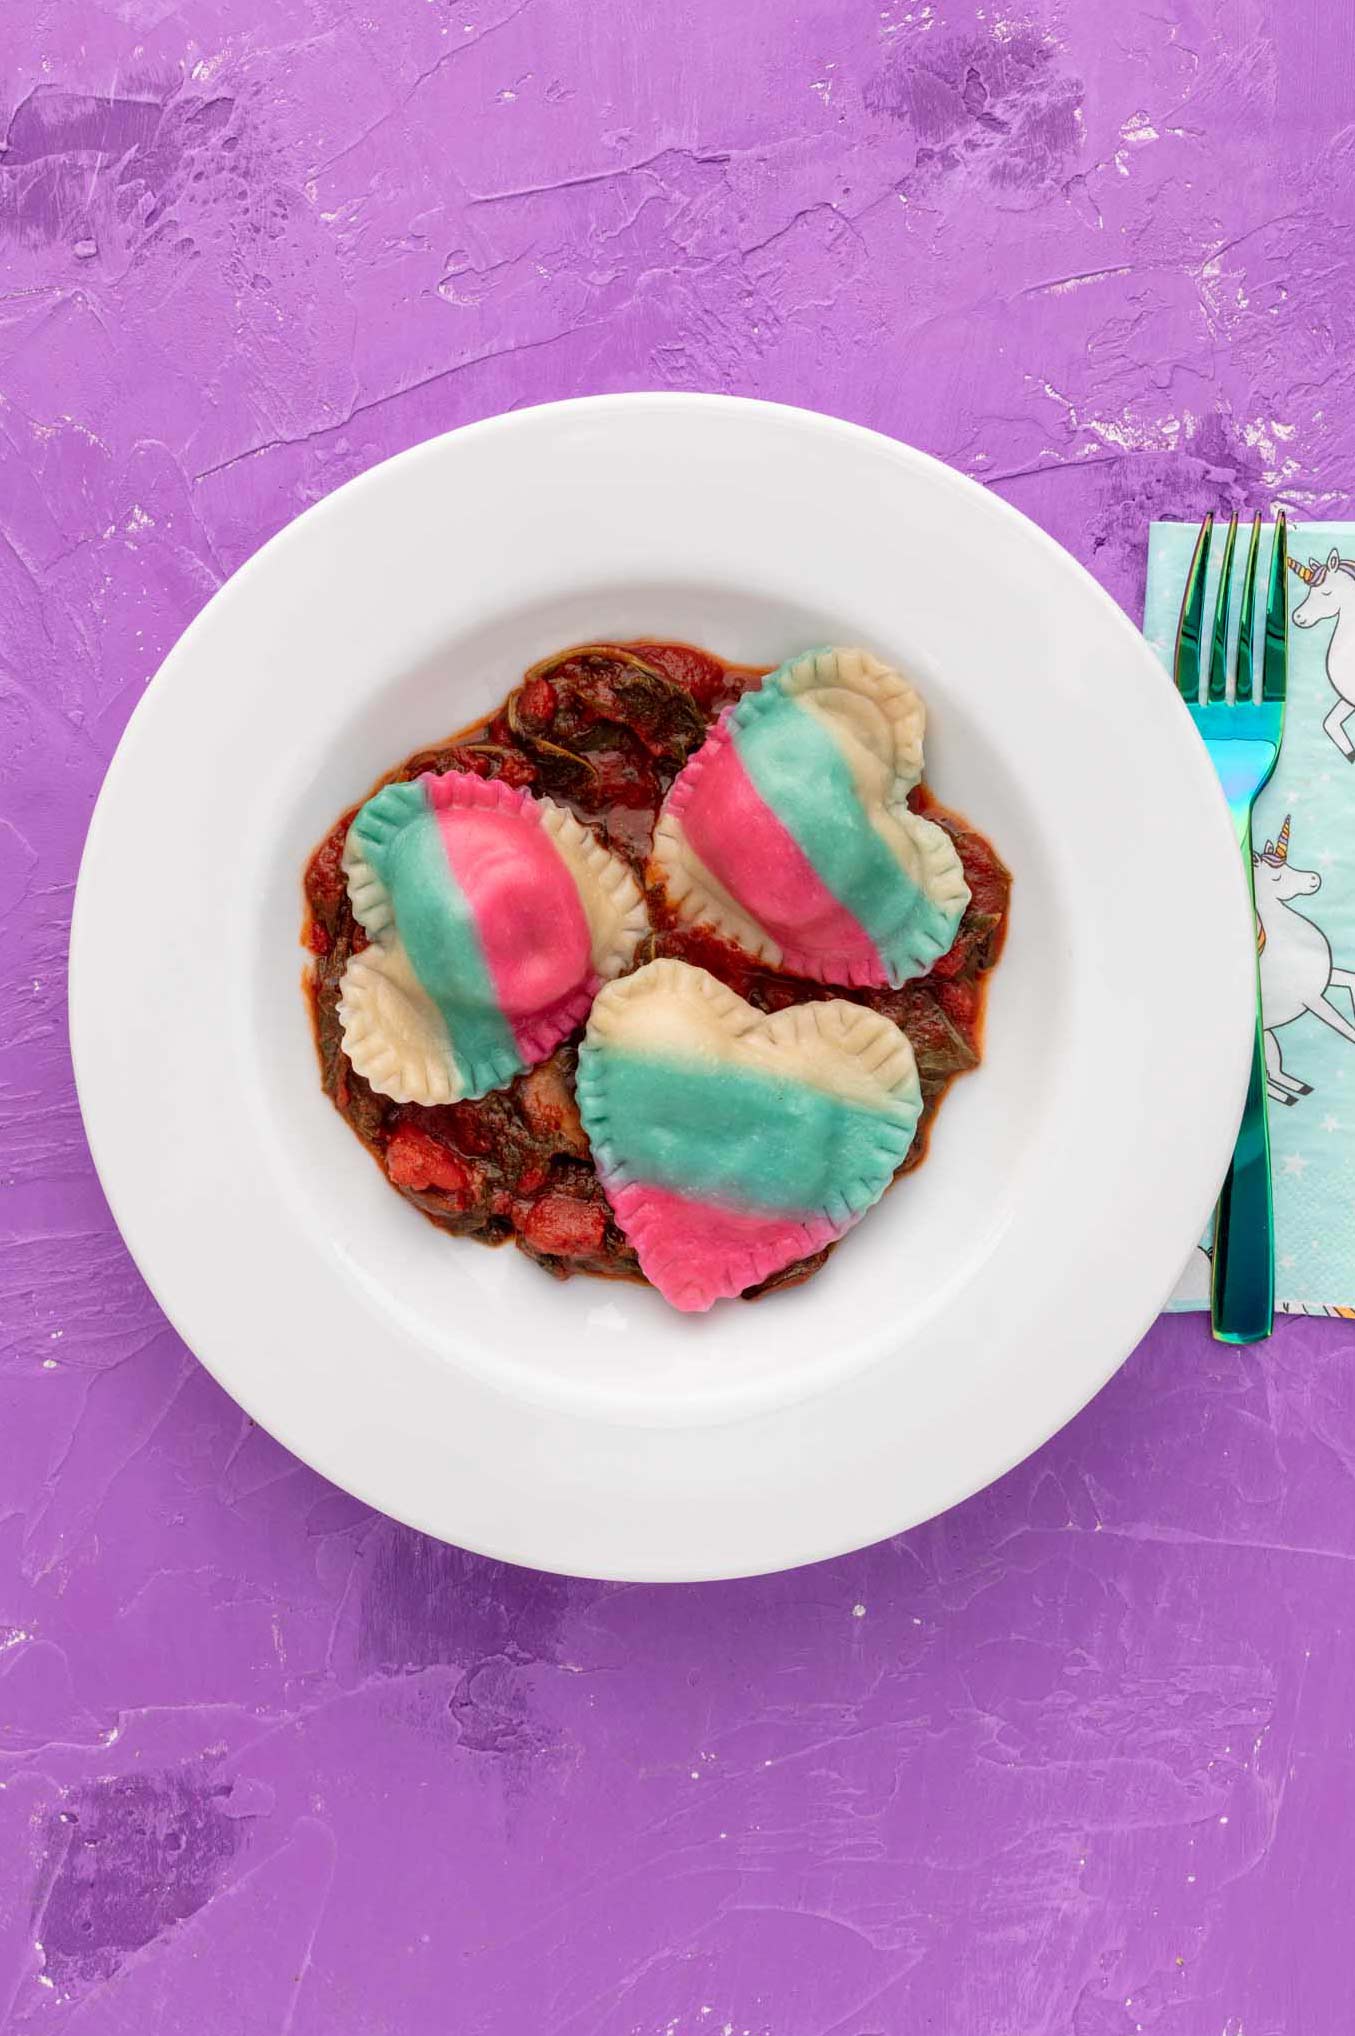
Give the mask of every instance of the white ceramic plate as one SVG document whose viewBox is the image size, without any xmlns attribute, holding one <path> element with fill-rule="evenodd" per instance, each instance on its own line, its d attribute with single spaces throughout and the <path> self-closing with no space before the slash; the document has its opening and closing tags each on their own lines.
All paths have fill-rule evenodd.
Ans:
<svg viewBox="0 0 1355 2036">
<path fill-rule="evenodd" d="M 99 1172 L 128 1245 L 176 1328 L 243 1407 L 309 1463 L 384 1511 L 476 1551 L 559 1571 L 632 1579 L 706 1578 L 787 1567 L 872 1542 L 960 1500 L 1034 1448 L 1082 1405 L 1126 1355 L 1164 1300 L 1215 1196 L 1241 1109 L 1253 978 L 1249 909 L 1220 794 L 1186 715 L 1133 627 L 1075 562 L 1002 501 L 912 449 L 821 416 L 733 399 L 638 394 L 510 414 L 416 448 L 341 489 L 267 544 L 211 602 L 167 660 L 133 717 L 102 790 L 81 872 L 73 932 L 71 1021 L 81 1105 Z M 928 781 L 991 838 L 1016 875 L 1009 942 L 992 986 L 984 1067 L 952 1090 L 923 1170 L 886 1198 L 807 1287 L 685 1318 L 640 1287 L 581 1278 L 559 1285 L 514 1251 L 447 1239 L 397 1196 L 322 1095 L 301 987 L 300 872 L 311 846 L 386 766 L 498 702 L 532 660 L 571 641 L 643 636 L 688 640 L 767 665 L 818 641 L 862 642 L 916 676 L 929 703 Z"/>
</svg>

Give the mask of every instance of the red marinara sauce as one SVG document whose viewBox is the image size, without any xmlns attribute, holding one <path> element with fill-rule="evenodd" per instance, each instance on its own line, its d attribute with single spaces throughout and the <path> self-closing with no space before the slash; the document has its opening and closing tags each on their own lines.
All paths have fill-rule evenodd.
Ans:
<svg viewBox="0 0 1355 2036">
<path fill-rule="evenodd" d="M 720 711 L 765 676 L 762 669 L 737 665 L 683 643 L 632 642 L 576 646 L 542 661 L 487 719 L 405 759 L 380 784 L 458 768 L 534 791 L 570 808 L 606 845 L 629 860 L 646 892 L 652 928 L 634 964 L 669 955 L 706 968 L 761 1011 L 821 998 L 843 997 L 881 1011 L 907 1032 L 916 1056 L 925 1106 L 902 1174 L 924 1159 L 934 1119 L 951 1082 L 981 1059 L 987 977 L 1002 952 L 1011 878 L 986 838 L 919 788 L 909 802 L 952 835 L 972 896 L 954 945 L 927 977 L 895 990 L 843 989 L 807 981 L 762 966 L 714 935 L 680 928 L 660 888 L 645 883 L 645 863 L 658 810 L 670 784 Z M 577 1038 L 505 1088 L 477 1100 L 436 1107 L 394 1103 L 369 1088 L 344 1055 L 337 1013 L 339 985 L 350 955 L 367 943 L 348 903 L 341 858 L 355 808 L 343 814 L 313 853 L 304 874 L 304 940 L 313 958 L 305 975 L 325 1093 L 398 1190 L 440 1228 L 493 1245 L 511 1241 L 558 1278 L 577 1273 L 643 1279 L 635 1255 L 615 1223 L 592 1161 L 574 1096 Z M 826 1249 L 782 1271 L 745 1298 L 812 1277 L 829 1256 Z"/>
</svg>

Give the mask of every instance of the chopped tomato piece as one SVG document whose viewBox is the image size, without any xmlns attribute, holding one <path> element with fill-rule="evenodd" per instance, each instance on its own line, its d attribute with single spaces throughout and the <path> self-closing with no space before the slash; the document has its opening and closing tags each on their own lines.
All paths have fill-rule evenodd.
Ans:
<svg viewBox="0 0 1355 2036">
<path fill-rule="evenodd" d="M 544 1254 L 563 1256 L 581 1256 L 593 1254 L 601 1249 L 605 1232 L 605 1217 L 601 1208 L 563 1195 L 545 1195 L 527 1210 L 520 1223 L 522 1234 L 533 1247 Z"/>
<path fill-rule="evenodd" d="M 453 768 L 485 778 L 490 775 L 493 767 L 493 760 L 488 752 L 467 746 L 457 746 L 450 752 Z"/>
<path fill-rule="evenodd" d="M 518 714 L 521 721 L 533 729 L 542 729 L 549 725 L 555 714 L 557 703 L 557 692 L 548 679 L 538 678 L 529 682 L 523 689 L 518 702 Z"/>
<path fill-rule="evenodd" d="M 501 760 L 499 776 L 504 783 L 516 788 L 524 788 L 534 783 L 537 774 L 533 764 L 516 752 L 511 752 Z"/>
<path fill-rule="evenodd" d="M 465 1207 L 473 1198 L 474 1182 L 473 1170 L 437 1140 L 411 1124 L 401 1124 L 394 1132 L 386 1148 L 386 1168 L 388 1177 L 394 1185 L 416 1191 L 435 1189 L 455 1198 Z"/>
<path fill-rule="evenodd" d="M 972 978 L 958 977 L 951 980 L 940 980 L 936 986 L 937 1000 L 948 1017 L 967 1034 L 976 1022 L 980 996 L 979 986 Z"/>
</svg>

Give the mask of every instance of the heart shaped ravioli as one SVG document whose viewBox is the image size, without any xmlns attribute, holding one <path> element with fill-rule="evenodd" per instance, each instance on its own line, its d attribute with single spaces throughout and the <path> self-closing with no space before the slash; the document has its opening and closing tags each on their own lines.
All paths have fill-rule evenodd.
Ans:
<svg viewBox="0 0 1355 2036">
<path fill-rule="evenodd" d="M 822 649 L 789 661 L 724 712 L 670 789 L 656 829 L 651 870 L 683 920 L 710 927 L 770 966 L 828 982 L 892 988 L 925 972 L 949 949 L 970 896 L 959 859 L 945 831 L 909 810 L 906 797 L 922 776 L 925 708 L 906 679 L 862 649 Z"/>
<path fill-rule="evenodd" d="M 343 861 L 354 911 L 372 943 L 348 962 L 338 1006 L 347 1058 L 373 1088 L 399 1102 L 437 1104 L 483 1095 L 542 1059 L 583 1020 L 600 985 L 628 965 L 648 924 L 642 895 L 630 871 L 565 809 L 493 780 L 452 772 L 387 785 L 359 810 L 347 837 Z"/>
<path fill-rule="evenodd" d="M 579 1058 L 577 1097 L 599 1172 L 618 1223 L 633 1245 L 647 1278 L 675 1308 L 697 1312 L 748 1289 L 842 1235 L 879 1199 L 911 1146 L 922 1102 L 912 1048 L 901 1030 L 881 1015 L 843 999 L 796 1005 L 767 1017 L 704 970 L 665 958 L 605 987 L 597 998 Z"/>
</svg>

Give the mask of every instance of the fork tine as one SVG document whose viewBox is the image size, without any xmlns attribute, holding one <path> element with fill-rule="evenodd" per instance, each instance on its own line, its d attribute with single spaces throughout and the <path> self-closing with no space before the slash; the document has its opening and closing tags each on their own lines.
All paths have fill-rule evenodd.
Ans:
<svg viewBox="0 0 1355 2036">
<path fill-rule="evenodd" d="M 1253 698 L 1254 674 L 1253 642 L 1256 587 L 1261 519 L 1258 511 L 1253 520 L 1244 569 L 1240 612 L 1235 697 L 1238 701 L 1251 702 Z"/>
<path fill-rule="evenodd" d="M 1203 519 L 1186 579 L 1179 620 L 1174 659 L 1174 678 L 1178 691 L 1189 704 L 1198 704 L 1201 678 L 1201 642 L 1206 575 L 1214 520 L 1212 512 Z"/>
<path fill-rule="evenodd" d="M 1217 588 L 1209 667 L 1208 697 L 1211 702 L 1225 701 L 1227 689 L 1227 642 L 1233 560 L 1238 521 L 1235 511 L 1230 517 L 1225 537 L 1224 549 Z"/>
<path fill-rule="evenodd" d="M 1285 514 L 1281 511 L 1277 517 L 1270 566 L 1265 623 L 1265 640 L 1263 658 L 1263 700 L 1281 702 L 1285 700 L 1287 668 L 1287 596 L 1285 576 L 1287 561 L 1287 531 Z"/>
</svg>

